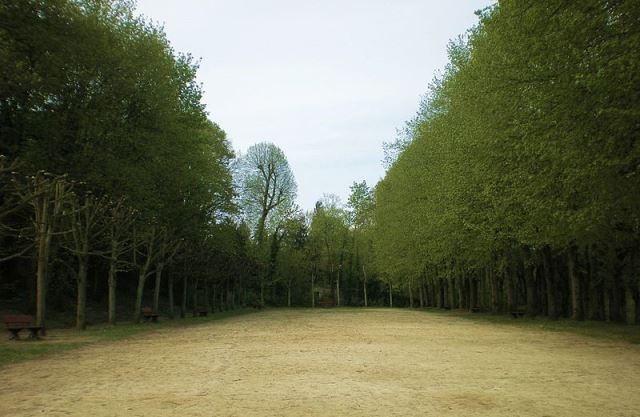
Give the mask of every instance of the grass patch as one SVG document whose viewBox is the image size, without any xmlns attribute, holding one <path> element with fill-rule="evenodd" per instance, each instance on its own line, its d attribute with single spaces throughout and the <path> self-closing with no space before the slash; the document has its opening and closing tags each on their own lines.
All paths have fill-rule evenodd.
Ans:
<svg viewBox="0 0 640 417">
<path fill-rule="evenodd" d="M 525 317 L 514 319 L 509 316 L 503 315 L 496 315 L 488 313 L 471 313 L 459 310 L 447 311 L 433 308 L 425 309 L 428 313 L 449 316 L 453 316 L 472 321 L 489 323 L 497 325 L 513 326 L 523 328 L 556 332 L 566 332 L 590 337 L 599 338 L 621 340 L 634 344 L 640 344 L 640 326 L 627 325 L 618 323 L 610 323 L 598 321 L 576 321 L 567 319 L 551 320 L 543 316 L 533 318 L 531 317 Z"/>
<path fill-rule="evenodd" d="M 116 326 L 110 326 L 104 325 L 92 327 L 83 332 L 76 332 L 79 334 L 94 338 L 98 341 L 118 341 L 132 336 L 138 334 L 161 329 L 181 327 L 203 324 L 209 323 L 227 318 L 240 316 L 256 312 L 254 309 L 241 309 L 211 314 L 205 317 L 188 317 L 184 319 L 178 319 L 170 320 L 161 316 L 158 323 L 143 323 L 137 324 L 131 323 L 119 324 Z"/>
<path fill-rule="evenodd" d="M 43 356 L 55 353 L 62 352 L 78 348 L 86 344 L 81 342 L 48 344 L 43 344 L 37 341 L 11 341 L 11 342 L 0 344 L 0 367 L 5 365 L 24 361 L 39 358 Z"/>
<path fill-rule="evenodd" d="M 90 327 L 84 331 L 79 331 L 72 329 L 48 329 L 46 337 L 39 341 L 25 340 L 10 340 L 0 341 L 0 367 L 6 365 L 39 358 L 79 348 L 94 343 L 111 342 L 125 339 L 136 335 L 168 328 L 178 328 L 204 324 L 228 318 L 249 314 L 257 311 L 252 309 L 242 309 L 212 314 L 206 317 L 200 317 L 170 320 L 161 316 L 158 323 L 143 323 L 139 324 L 129 323 L 122 323 L 115 326 L 100 325 Z M 23 331 L 22 337 L 26 337 Z"/>
</svg>

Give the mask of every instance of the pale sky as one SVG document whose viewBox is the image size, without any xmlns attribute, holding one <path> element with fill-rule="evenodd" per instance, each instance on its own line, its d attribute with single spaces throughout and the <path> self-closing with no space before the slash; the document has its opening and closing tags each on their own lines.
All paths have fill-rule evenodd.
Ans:
<svg viewBox="0 0 640 417">
<path fill-rule="evenodd" d="M 245 152 L 252 144 L 263 141 L 273 142 L 283 150 L 297 180 L 299 205 L 306 210 L 311 209 L 324 192 L 336 194 L 345 202 L 352 182 L 366 180 L 371 187 L 384 175 L 382 142 L 393 140 L 404 121 L 413 117 L 429 82 L 447 64 L 446 49 L 448 41 L 463 33 L 478 21 L 473 12 L 495 2 L 490 0 L 315 0 L 138 0 L 138 11 L 164 26 L 169 40 L 177 51 L 190 53 L 201 61 L 198 79 L 204 86 L 204 99 L 211 118 L 225 130 L 235 150 Z"/>
</svg>

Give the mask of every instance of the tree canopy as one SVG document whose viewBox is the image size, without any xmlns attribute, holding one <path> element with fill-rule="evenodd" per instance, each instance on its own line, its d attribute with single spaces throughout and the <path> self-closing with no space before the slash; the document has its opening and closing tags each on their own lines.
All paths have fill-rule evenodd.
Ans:
<svg viewBox="0 0 640 417">
<path fill-rule="evenodd" d="M 514 309 L 525 302 L 530 313 L 569 314 L 576 318 L 616 318 L 624 307 L 627 321 L 635 323 L 638 292 L 637 274 L 627 275 L 625 266 L 638 250 L 637 159 L 637 96 L 640 79 L 635 68 L 634 50 L 638 45 L 638 11 L 627 2 L 592 1 L 576 3 L 558 1 L 524 5 L 516 1 L 504 1 L 479 13 L 480 23 L 448 47 L 450 60 L 442 76 L 434 81 L 415 121 L 409 124 L 411 137 L 376 189 L 375 244 L 379 268 L 402 282 L 426 274 L 438 291 L 463 290 L 458 294 L 446 294 L 456 304 L 469 306 L 469 281 L 481 282 L 495 290 L 487 304 L 494 309 Z M 624 302 L 617 301 L 619 291 L 626 293 Z"/>
</svg>

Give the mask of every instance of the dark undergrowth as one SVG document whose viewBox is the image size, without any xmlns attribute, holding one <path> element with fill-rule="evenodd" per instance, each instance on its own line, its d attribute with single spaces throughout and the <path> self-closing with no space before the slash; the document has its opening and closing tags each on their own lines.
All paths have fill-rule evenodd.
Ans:
<svg viewBox="0 0 640 417">
<path fill-rule="evenodd" d="M 480 313 L 471 313 L 464 310 L 446 310 L 434 308 L 428 308 L 423 311 L 433 314 L 458 317 L 464 319 L 478 322 L 489 323 L 500 326 L 510 326 L 555 332 L 567 332 L 589 337 L 622 340 L 634 344 L 640 344 L 640 326 L 598 321 L 577 321 L 564 318 L 556 320 L 551 320 L 544 316 L 532 317 L 527 316 L 515 319 L 509 316 L 502 314 Z"/>
</svg>

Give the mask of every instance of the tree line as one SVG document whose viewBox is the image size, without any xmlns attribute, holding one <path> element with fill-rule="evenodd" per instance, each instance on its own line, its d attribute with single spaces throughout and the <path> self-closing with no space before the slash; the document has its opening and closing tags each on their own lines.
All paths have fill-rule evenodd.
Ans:
<svg viewBox="0 0 640 417">
<path fill-rule="evenodd" d="M 135 15 L 134 5 L 127 1 L 28 0 L 3 2 L 0 6 L 0 218 L 0 282 L 4 301 L 20 300 L 15 309 L 34 311 L 38 325 L 45 326 L 48 305 L 59 311 L 76 308 L 76 326 L 84 329 L 88 289 L 94 299 L 108 298 L 108 321 L 115 324 L 117 288 L 123 283 L 132 318 L 138 322 L 148 279 L 154 276 L 153 306 L 158 309 L 160 286 L 170 264 L 168 296 L 173 297 L 173 276 L 190 279 L 190 291 L 196 291 L 213 258 L 226 266 L 231 256 L 220 244 L 222 235 L 232 242 L 239 232 L 228 220 L 233 194 L 230 166 L 233 154 L 224 132 L 210 120 L 201 101 L 202 89 L 196 81 L 197 62 L 190 56 L 174 52 L 161 28 Z M 208 285 L 223 286 L 230 270 L 208 279 Z"/>
<path fill-rule="evenodd" d="M 347 201 L 325 194 L 308 213 L 296 206 L 297 184 L 284 152 L 271 142 L 260 142 L 236 156 L 220 127 L 211 120 L 202 102 L 202 88 L 196 81 L 198 62 L 173 50 L 162 28 L 135 14 L 134 3 L 123 0 L 30 0 L 0 4 L 0 293 L 1 311 L 32 311 L 42 327 L 48 318 L 73 311 L 77 329 L 97 321 L 139 320 L 143 305 L 172 317 L 204 309 L 212 312 L 244 306 L 314 306 L 329 301 L 346 306 L 392 306 L 458 308 L 504 313 L 524 309 L 529 315 L 638 322 L 638 207 L 638 96 L 640 81 L 635 51 L 640 48 L 639 11 L 628 1 L 546 2 L 541 4 L 505 0 L 478 13 L 480 23 L 449 45 L 449 64 L 431 84 L 418 111 L 393 142 L 386 145 L 386 175 L 376 186 L 354 181 Z"/>
<path fill-rule="evenodd" d="M 631 1 L 565 1 L 527 2 L 504 0 L 478 13 L 480 23 L 449 45 L 449 62 L 444 72 L 433 81 L 418 112 L 394 143 L 389 144 L 391 166 L 377 187 L 373 239 L 379 273 L 393 285 L 419 294 L 429 306 L 504 312 L 525 309 L 528 314 L 636 323 L 638 318 L 638 278 L 640 201 L 638 127 L 640 79 L 637 50 L 640 45 L 640 9 Z"/>
<path fill-rule="evenodd" d="M 135 13 L 135 3 L 123 0 L 30 0 L 0 4 L 0 294 L 1 310 L 33 313 L 39 326 L 70 324 L 70 312 L 78 330 L 101 320 L 114 325 L 119 319 L 140 321 L 143 305 L 172 317 L 203 309 L 213 311 L 245 306 L 282 305 L 312 305 L 321 300 L 336 297 L 344 303 L 366 303 L 376 294 L 375 282 L 362 288 L 361 277 L 367 275 L 370 249 L 357 246 L 348 211 L 332 197 L 319 204 L 314 214 L 302 212 L 295 204 L 296 184 L 283 152 L 272 143 L 259 143 L 236 157 L 222 129 L 210 120 L 202 101 L 202 88 L 196 81 L 198 64 L 190 55 L 174 52 L 162 28 Z M 364 184 L 364 198 L 372 199 L 371 190 Z"/>
<path fill-rule="evenodd" d="M 297 187 L 293 173 L 283 152 L 275 144 L 263 142 L 250 147 L 245 154 L 239 155 L 234 165 L 234 174 L 239 225 L 246 228 L 248 236 L 247 247 L 254 266 L 253 271 L 255 302 L 260 305 L 315 306 L 322 301 L 332 301 L 339 305 L 367 306 L 372 303 L 382 306 L 382 290 L 375 279 L 370 231 L 373 212 L 373 190 L 364 182 L 352 184 L 349 200 L 345 206 L 336 195 L 323 195 L 312 211 L 304 212 L 295 203 Z"/>
</svg>

